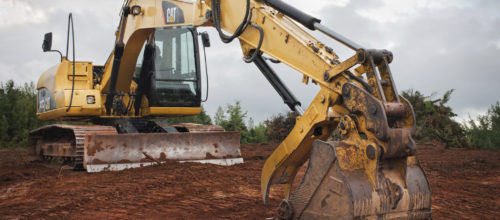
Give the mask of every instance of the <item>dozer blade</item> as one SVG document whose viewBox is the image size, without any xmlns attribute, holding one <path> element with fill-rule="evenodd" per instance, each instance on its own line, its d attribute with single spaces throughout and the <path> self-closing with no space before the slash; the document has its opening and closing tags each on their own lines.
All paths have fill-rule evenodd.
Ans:
<svg viewBox="0 0 500 220">
<path fill-rule="evenodd" d="M 170 161 L 207 163 L 230 166 L 236 164 L 243 163 L 240 150 L 240 136 L 239 132 L 217 132 L 195 133 L 182 132 L 180 133 L 164 133 L 101 135 L 92 135 L 86 136 L 85 144 L 84 163 L 84 168 L 89 172 L 114 171 L 156 164 L 162 163 Z"/>
<path fill-rule="evenodd" d="M 340 151 L 347 150 L 354 153 L 356 146 L 349 146 L 343 142 L 330 142 L 316 141 L 313 145 L 308 168 L 302 181 L 294 193 L 289 199 L 283 201 L 278 212 L 279 219 L 431 219 L 431 194 L 429 184 L 422 170 L 413 157 L 380 161 L 377 170 L 377 180 L 374 185 L 368 177 L 365 170 L 359 167 L 346 169 L 345 163 L 349 163 Z"/>
</svg>

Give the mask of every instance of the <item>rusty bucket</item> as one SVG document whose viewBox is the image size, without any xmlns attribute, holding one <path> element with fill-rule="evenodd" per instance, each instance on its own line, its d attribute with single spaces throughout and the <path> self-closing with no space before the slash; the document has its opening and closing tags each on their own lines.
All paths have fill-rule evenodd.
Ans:
<svg viewBox="0 0 500 220">
<path fill-rule="evenodd" d="M 365 169 L 346 169 L 341 158 L 339 158 L 338 152 L 346 149 L 356 147 L 340 141 L 330 142 L 325 142 L 317 140 L 313 145 L 308 167 L 302 181 L 292 196 L 288 199 L 283 200 L 278 211 L 280 219 L 431 219 L 431 193 L 429 184 L 422 169 L 414 157 L 378 161 L 377 177 L 375 183 L 369 179 Z"/>
</svg>

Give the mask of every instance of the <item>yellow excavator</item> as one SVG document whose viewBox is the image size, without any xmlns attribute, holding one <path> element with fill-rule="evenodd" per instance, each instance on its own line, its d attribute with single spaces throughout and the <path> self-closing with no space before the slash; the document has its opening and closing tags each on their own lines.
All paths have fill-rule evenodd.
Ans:
<svg viewBox="0 0 500 220">
<path fill-rule="evenodd" d="M 386 50 L 366 49 L 323 25 L 321 21 L 280 0 L 126 0 L 123 5 L 120 24 L 116 33 L 115 48 L 104 66 L 95 66 L 90 62 L 77 62 L 61 55 L 61 63 L 45 72 L 38 82 L 38 119 L 43 120 L 90 120 L 94 125 L 50 125 L 31 132 L 29 142 L 33 152 L 44 157 L 62 157 L 84 167 L 87 171 L 114 170 L 171 160 L 209 162 L 229 165 L 240 162 L 239 133 L 229 133 L 216 128 L 190 124 L 168 125 L 153 118 L 164 116 L 192 115 L 200 113 L 201 66 L 198 43 L 200 35 L 203 47 L 210 46 L 208 35 L 197 31 L 198 27 L 214 27 L 225 44 L 237 38 L 240 42 L 245 62 L 254 63 L 291 109 L 299 114 L 295 126 L 286 138 L 267 159 L 262 171 L 261 186 L 263 201 L 267 203 L 271 184 L 280 184 L 285 194 L 274 219 L 431 219 L 431 192 L 429 184 L 416 156 L 416 145 L 412 138 L 415 131 L 415 117 L 411 104 L 398 94 L 389 65 L 393 59 L 392 53 Z M 287 64 L 302 74 L 304 83 L 319 86 L 320 90 L 306 110 L 302 109 L 300 103 L 272 69 L 267 60 Z M 356 54 L 342 62 L 333 49 L 310 35 L 304 28 L 321 33 L 353 50 Z M 308 166 L 301 182 L 292 193 L 292 184 L 299 169 L 307 160 Z M 45 35 L 43 51 L 51 51 L 51 33 Z M 334 131 L 338 134 L 335 139 L 330 138 Z"/>
</svg>

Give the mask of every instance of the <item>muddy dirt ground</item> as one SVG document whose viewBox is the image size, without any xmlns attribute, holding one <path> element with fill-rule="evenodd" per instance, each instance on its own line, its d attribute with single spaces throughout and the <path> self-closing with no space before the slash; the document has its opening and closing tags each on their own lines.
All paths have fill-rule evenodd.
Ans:
<svg viewBox="0 0 500 220">
<path fill-rule="evenodd" d="M 91 174 L 69 170 L 60 170 L 58 165 L 44 163 L 29 157 L 24 150 L 0 152 L 0 219 L 182 219 L 262 219 L 273 215 L 281 197 L 279 188 L 273 188 L 268 206 L 263 205 L 260 194 L 260 171 L 265 159 L 276 145 L 264 145 L 256 144 L 242 146 L 242 152 L 246 163 L 230 167 L 187 163 L 183 164 L 173 164 L 122 171 Z M 431 183 L 433 204 L 433 219 L 500 219 L 500 151 L 457 149 L 445 149 L 441 146 L 430 146 L 419 147 L 419 157 Z"/>
</svg>

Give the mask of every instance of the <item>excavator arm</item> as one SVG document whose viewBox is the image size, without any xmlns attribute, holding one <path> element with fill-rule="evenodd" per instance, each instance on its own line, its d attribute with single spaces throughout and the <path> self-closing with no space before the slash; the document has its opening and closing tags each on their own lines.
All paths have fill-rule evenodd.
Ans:
<svg viewBox="0 0 500 220">
<path fill-rule="evenodd" d="M 206 2 L 211 18 L 209 23 L 217 28 L 224 42 L 239 38 L 245 61 L 255 63 L 291 109 L 300 114 L 292 131 L 268 158 L 262 170 L 261 187 L 263 199 L 267 204 L 271 184 L 281 184 L 285 195 L 277 214 L 278 219 L 373 218 L 390 219 L 394 218 L 417 219 L 430 218 L 430 186 L 416 158 L 416 146 L 411 136 L 415 131 L 415 121 L 412 105 L 398 94 L 389 65 L 393 59 L 392 53 L 385 50 L 366 49 L 320 24 L 320 20 L 304 13 L 280 0 L 212 0 Z M 263 58 L 264 53 L 302 73 L 304 83 L 311 81 L 322 88 L 304 112 L 299 103 Z M 332 48 L 317 40 L 297 24 L 298 23 L 311 30 L 317 30 L 355 51 L 353 56 L 344 61 L 340 61 Z M 290 195 L 293 181 L 299 169 L 309 159 L 309 165 L 304 177 L 294 193 Z M 341 136 L 335 140 L 326 142 L 335 129 Z M 223 31 L 234 34 L 228 37 Z"/>
</svg>

